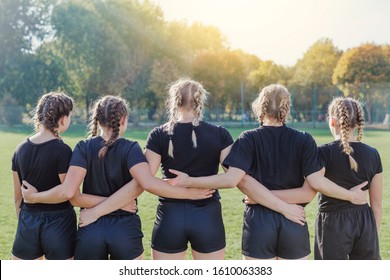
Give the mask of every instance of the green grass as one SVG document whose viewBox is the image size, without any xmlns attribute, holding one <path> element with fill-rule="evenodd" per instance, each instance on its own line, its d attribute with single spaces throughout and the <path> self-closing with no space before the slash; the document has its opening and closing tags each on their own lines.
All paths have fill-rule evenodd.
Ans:
<svg viewBox="0 0 390 280">
<path fill-rule="evenodd" d="M 13 203 L 13 188 L 11 170 L 11 158 L 16 145 L 25 139 L 32 132 L 31 128 L 22 127 L 17 129 L 4 129 L 0 130 L 0 143 L 1 147 L 0 154 L 0 226 L 1 230 L 0 241 L 0 259 L 5 260 L 10 259 L 13 240 L 17 223 Z M 390 210 L 390 176 L 388 171 L 390 167 L 390 131 L 366 131 L 363 141 L 378 149 L 381 155 L 384 172 L 383 199 L 383 212 L 382 227 L 380 235 L 380 242 L 382 259 L 390 260 L 390 226 L 389 222 Z M 225 223 L 227 241 L 226 254 L 226 259 L 241 259 L 241 238 L 242 218 L 244 206 L 241 201 L 243 195 L 236 189 L 221 190 L 224 223 Z M 139 199 L 139 206 L 144 235 L 145 259 L 150 259 L 150 242 L 152 229 L 154 221 L 157 202 L 157 197 L 148 193 L 144 192 Z M 63 136 L 64 141 L 73 148 L 77 142 L 85 137 L 85 132 L 83 128 L 77 127 L 71 127 Z M 138 141 L 143 148 L 147 135 L 150 129 L 130 129 L 126 133 L 125 137 Z M 313 245 L 314 225 L 317 204 L 315 199 L 306 208 L 310 233 L 311 233 L 311 245 Z M 314 136 L 318 144 L 333 141 L 329 131 L 324 129 L 318 129 L 316 130 L 306 130 Z M 235 140 L 243 128 L 231 128 L 230 131 Z"/>
</svg>

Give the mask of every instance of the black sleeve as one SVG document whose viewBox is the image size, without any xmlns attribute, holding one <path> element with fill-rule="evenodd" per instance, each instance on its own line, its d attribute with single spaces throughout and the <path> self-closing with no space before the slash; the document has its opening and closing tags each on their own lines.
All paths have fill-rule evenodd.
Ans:
<svg viewBox="0 0 390 280">
<path fill-rule="evenodd" d="M 377 158 L 378 166 L 376 172 L 376 174 L 384 172 L 383 171 L 383 169 L 380 155 L 378 151 L 376 151 L 377 153 Z"/>
<path fill-rule="evenodd" d="M 18 168 L 19 170 L 16 157 L 16 152 L 14 152 L 11 163 L 12 164 L 11 167 L 12 171 L 19 171 Z"/>
<path fill-rule="evenodd" d="M 161 128 L 157 127 L 158 128 L 154 128 L 149 134 L 146 141 L 146 149 L 148 149 L 160 155 L 162 155 L 162 144 L 160 140 L 161 134 Z"/>
<path fill-rule="evenodd" d="M 327 145 L 322 145 L 318 147 L 318 153 L 322 166 L 326 168 L 328 166 L 329 162 L 330 153 L 329 148 Z"/>
<path fill-rule="evenodd" d="M 302 162 L 301 160 L 303 176 L 307 177 L 308 176 L 322 169 L 321 163 L 318 154 L 318 149 L 315 141 L 311 135 L 307 133 L 307 137 L 304 144 L 302 152 Z"/>
<path fill-rule="evenodd" d="M 138 164 L 143 162 L 147 162 L 146 158 L 140 146 L 137 142 L 133 142 L 128 150 L 127 157 L 127 167 L 129 170 L 134 166 Z"/>
<path fill-rule="evenodd" d="M 63 147 L 62 147 L 57 159 L 57 170 L 58 174 L 60 174 L 67 173 L 70 161 L 72 156 L 72 151 L 70 147 L 68 145 L 64 144 Z"/>
<path fill-rule="evenodd" d="M 229 154 L 225 159 L 222 166 L 228 167 L 232 166 L 240 169 L 248 173 L 253 161 L 253 151 L 252 147 L 251 142 L 243 132 L 236 141 L 235 141 Z"/>
<path fill-rule="evenodd" d="M 88 166 L 87 163 L 86 145 L 85 141 L 80 141 L 76 146 L 73 151 L 69 165 L 70 166 L 78 166 L 87 169 Z"/>
<path fill-rule="evenodd" d="M 233 139 L 231 135 L 227 129 L 223 127 L 219 127 L 220 133 L 221 146 L 222 150 L 226 148 L 232 144 L 233 144 Z"/>
</svg>

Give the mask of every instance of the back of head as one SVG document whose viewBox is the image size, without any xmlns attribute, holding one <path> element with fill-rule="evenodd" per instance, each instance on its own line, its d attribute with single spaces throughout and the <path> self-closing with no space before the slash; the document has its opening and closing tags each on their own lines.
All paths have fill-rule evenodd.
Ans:
<svg viewBox="0 0 390 280">
<path fill-rule="evenodd" d="M 73 109 L 73 99 L 64 93 L 62 92 L 49 92 L 51 93 L 44 94 L 39 100 L 35 110 L 33 119 L 36 132 L 40 126 L 43 126 L 49 130 L 57 137 L 59 137 L 57 129 L 60 118 L 64 116 L 69 116 L 69 115 Z"/>
<path fill-rule="evenodd" d="M 328 108 L 328 113 L 329 117 L 336 120 L 340 130 L 341 138 L 341 144 L 343 148 L 343 152 L 349 156 L 350 165 L 353 170 L 357 172 L 358 166 L 356 162 L 351 155 L 353 152 L 353 150 L 349 143 L 349 138 L 350 132 L 357 128 L 357 140 L 361 141 L 363 133 L 364 123 L 364 112 L 362 106 L 360 102 L 352 98 L 348 97 L 339 97 L 333 99 Z"/>
<path fill-rule="evenodd" d="M 267 117 L 271 117 L 284 124 L 286 121 L 289 113 L 290 107 L 290 94 L 286 87 L 279 84 L 271 84 L 271 85 L 264 87 L 252 105 L 252 109 L 254 113 L 257 117 L 261 125 Z"/>
<path fill-rule="evenodd" d="M 89 132 L 90 136 L 96 136 L 98 133 L 99 126 L 109 129 L 112 129 L 112 133 L 110 139 L 106 140 L 103 148 L 99 152 L 99 158 L 103 158 L 108 151 L 108 147 L 112 145 L 119 136 L 120 126 L 120 122 L 121 118 L 128 115 L 128 106 L 125 100 L 118 96 L 107 95 L 103 97 L 96 101 L 92 110 L 91 118 L 89 126 L 90 130 Z"/>
<path fill-rule="evenodd" d="M 173 134 L 174 125 L 178 122 L 179 116 L 179 109 L 183 109 L 189 111 L 193 111 L 195 116 L 192 122 L 193 127 L 199 126 L 199 122 L 203 117 L 203 110 L 204 104 L 207 98 L 208 93 L 199 82 L 192 80 L 188 78 L 181 78 L 176 81 L 170 85 L 169 92 L 169 96 L 166 103 L 167 111 L 169 119 L 166 125 L 166 129 L 171 138 Z M 173 148 L 172 139 L 170 139 L 169 149 L 168 154 L 173 158 Z M 196 141 L 196 135 L 193 129 L 192 137 L 193 145 L 196 149 L 197 144 Z"/>
</svg>

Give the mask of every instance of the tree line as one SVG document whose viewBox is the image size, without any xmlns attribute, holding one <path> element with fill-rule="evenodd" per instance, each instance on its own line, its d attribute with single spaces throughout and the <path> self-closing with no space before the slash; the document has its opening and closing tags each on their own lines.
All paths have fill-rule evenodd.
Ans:
<svg viewBox="0 0 390 280">
<path fill-rule="evenodd" d="M 249 112 L 251 103 L 261 88 L 271 83 L 282 83 L 292 91 L 294 110 L 311 112 L 324 109 L 333 96 L 348 95 L 363 99 L 369 122 L 374 105 L 385 112 L 390 110 L 390 46 L 367 43 L 349 49 L 344 52 L 338 49 L 329 38 L 321 38 L 310 47 L 294 66 L 287 67 L 239 50 L 231 49 L 224 34 L 215 27 L 199 23 L 189 24 L 185 22 L 165 20 L 161 8 L 149 1 L 131 0 L 0 0 L 0 103 L 3 121 L 16 122 L 21 120 L 18 116 L 34 107 L 39 96 L 46 92 L 61 89 L 74 97 L 78 104 L 85 106 L 86 113 L 96 98 L 106 94 L 119 94 L 128 100 L 133 111 L 148 109 L 150 119 L 163 119 L 164 105 L 168 84 L 181 76 L 188 76 L 201 82 L 209 92 L 208 109 L 215 115 L 226 113 L 230 114 Z M 267 38 L 254 38 L 254 40 L 267 40 Z"/>
</svg>

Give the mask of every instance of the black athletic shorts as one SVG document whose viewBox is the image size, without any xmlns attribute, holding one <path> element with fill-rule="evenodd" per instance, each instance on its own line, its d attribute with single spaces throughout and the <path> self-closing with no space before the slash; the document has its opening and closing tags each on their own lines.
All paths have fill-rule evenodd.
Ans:
<svg viewBox="0 0 390 280">
<path fill-rule="evenodd" d="M 375 219 L 371 208 L 367 205 L 360 209 L 356 209 L 334 212 L 319 212 L 317 216 L 316 221 L 314 252 L 314 258 L 318 260 L 376 260 L 380 259 L 379 243 Z"/>
<path fill-rule="evenodd" d="M 268 259 L 276 257 L 287 259 L 297 259 L 305 257 L 310 254 L 310 247 L 309 234 L 307 224 L 303 226 L 291 221 L 287 219 L 281 214 L 260 205 L 247 205 L 244 212 L 244 219 L 242 241 L 242 254 L 251 258 L 264 259 Z"/>
<path fill-rule="evenodd" d="M 157 209 L 157 213 L 152 235 L 152 242 L 151 246 L 154 250 L 165 253 L 178 253 L 186 250 L 189 241 L 192 249 L 200 253 L 211 253 L 222 249 L 226 247 L 225 230 L 222 218 L 221 205 L 219 200 L 213 200 L 203 201 L 160 201 Z"/>
<path fill-rule="evenodd" d="M 144 251 L 142 242 L 143 234 L 141 228 L 141 220 L 137 214 L 111 214 L 102 217 L 93 223 L 85 227 L 79 227 L 77 234 L 75 255 L 75 259 L 94 260 L 105 260 L 109 259 L 116 260 L 131 260 L 140 256 Z"/>
<path fill-rule="evenodd" d="M 75 211 L 71 208 L 61 210 L 43 211 L 31 211 L 21 210 L 19 217 L 17 229 L 12 251 L 13 256 L 21 259 L 32 260 L 43 256 L 47 259 L 52 260 L 65 260 L 73 257 L 74 253 L 76 233 L 77 228 Z"/>
</svg>

